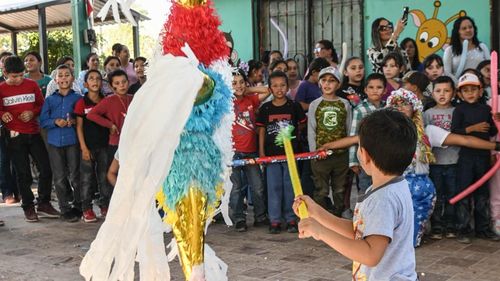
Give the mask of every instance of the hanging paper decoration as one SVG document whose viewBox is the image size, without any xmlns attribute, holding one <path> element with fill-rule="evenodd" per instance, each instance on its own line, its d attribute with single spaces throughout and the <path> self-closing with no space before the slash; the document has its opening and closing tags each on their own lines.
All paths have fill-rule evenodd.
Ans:
<svg viewBox="0 0 500 281">
<path fill-rule="evenodd" d="M 172 3 L 170 14 L 164 26 L 161 45 L 164 53 L 152 58 L 147 72 L 148 80 L 135 95 L 128 112 L 121 134 L 118 152 L 120 164 L 120 170 L 106 219 L 80 266 L 80 273 L 88 280 L 134 281 L 134 263 L 139 262 L 140 279 L 145 281 L 170 280 L 168 261 L 178 255 L 186 280 L 197 281 L 227 281 L 227 267 L 205 243 L 205 234 L 212 217 L 219 211 L 228 221 L 228 204 L 231 185 L 229 180 L 232 151 L 231 129 L 234 116 L 232 110 L 231 69 L 227 61 L 229 53 L 223 34 L 218 29 L 220 22 L 209 0 L 179 0 Z M 168 247 L 171 253 L 166 254 L 163 232 L 172 230 L 174 237 Z M 158 213 L 157 204 L 165 214 L 162 221 Z M 116 0 L 106 3 L 116 9 Z M 120 4 L 134 1 L 118 0 Z"/>
</svg>

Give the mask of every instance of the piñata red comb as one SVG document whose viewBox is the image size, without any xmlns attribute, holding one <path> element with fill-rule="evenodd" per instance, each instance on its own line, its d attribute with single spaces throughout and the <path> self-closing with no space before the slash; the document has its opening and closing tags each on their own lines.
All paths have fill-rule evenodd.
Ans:
<svg viewBox="0 0 500 281">
<path fill-rule="evenodd" d="M 202 5 L 193 7 L 187 7 L 175 2 L 172 3 L 171 12 L 165 25 L 162 45 L 164 54 L 171 54 L 175 56 L 186 56 L 181 50 L 185 43 L 188 43 L 190 47 L 200 62 L 207 67 L 214 61 L 218 59 L 228 58 L 229 54 L 229 48 L 227 47 L 225 38 L 222 32 L 218 30 L 221 22 L 215 13 L 215 11 L 212 7 L 212 2 L 208 1 L 206 5 Z"/>
</svg>

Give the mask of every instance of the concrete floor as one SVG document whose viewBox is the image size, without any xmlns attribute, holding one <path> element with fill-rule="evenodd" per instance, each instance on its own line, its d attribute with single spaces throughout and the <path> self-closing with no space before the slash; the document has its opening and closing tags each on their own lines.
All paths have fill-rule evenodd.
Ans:
<svg viewBox="0 0 500 281">
<path fill-rule="evenodd" d="M 209 229 L 207 240 L 217 253 L 229 266 L 229 280 L 245 281 L 256 280 L 276 280 L 285 281 L 300 280 L 317 281 L 340 280 L 351 280 L 351 262 L 323 244 L 311 239 L 299 241 L 295 234 L 284 233 L 277 235 L 269 235 L 266 228 L 253 228 L 249 222 L 248 232 L 238 233 L 223 224 L 214 224 Z M 7 225 L 0 227 L 0 280 L 16 281 L 25 280 L 35 281 L 42 280 L 64 281 L 83 280 L 78 271 L 79 264 L 98 230 L 100 223 L 88 224 L 81 222 L 71 224 L 55 219 L 43 219 L 37 223 L 26 223 L 20 206 L 8 206 L 0 203 L 0 215 Z M 460 244 L 453 240 L 446 240 L 439 241 L 427 241 L 416 251 L 417 259 L 417 270 L 422 281 L 466 280 L 491 281 L 500 279 L 500 243 L 492 242 L 476 239 L 469 245 Z M 171 264 L 172 280 L 183 280 L 180 267 L 177 260 Z"/>
</svg>

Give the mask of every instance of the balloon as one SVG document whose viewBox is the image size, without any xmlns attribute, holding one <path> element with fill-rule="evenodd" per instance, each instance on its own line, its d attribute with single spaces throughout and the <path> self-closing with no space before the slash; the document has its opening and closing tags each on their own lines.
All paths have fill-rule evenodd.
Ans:
<svg viewBox="0 0 500 281">
<path fill-rule="evenodd" d="M 483 177 L 460 193 L 451 199 L 449 200 L 450 204 L 454 204 L 461 200 L 480 187 L 493 176 L 500 167 L 500 154 L 497 154 L 497 159 L 495 164 Z M 492 114 L 498 113 L 498 57 L 497 52 L 493 51 L 491 54 L 491 77 L 492 99 Z M 495 120 L 495 124 L 498 130 L 500 137 L 500 122 L 496 121 Z M 465 39 L 464 43 L 467 41 Z M 462 57 L 464 54 L 462 52 Z"/>
<path fill-rule="evenodd" d="M 468 40 L 464 40 L 463 42 L 462 49 L 462 53 L 460 59 L 459 65 L 455 74 L 455 77 L 459 78 L 464 68 L 466 62 L 468 51 L 468 44 L 469 44 Z"/>
<path fill-rule="evenodd" d="M 287 58 L 288 52 L 288 41 L 286 36 L 282 30 L 280 28 L 276 22 L 271 18 L 270 20 L 272 24 L 277 30 L 284 42 L 283 57 L 283 58 Z"/>
</svg>

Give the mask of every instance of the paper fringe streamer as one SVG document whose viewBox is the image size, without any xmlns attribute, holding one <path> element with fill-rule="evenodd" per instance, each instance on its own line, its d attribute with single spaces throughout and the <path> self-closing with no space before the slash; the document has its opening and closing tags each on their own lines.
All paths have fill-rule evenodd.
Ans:
<svg viewBox="0 0 500 281">
<path fill-rule="evenodd" d="M 208 67 L 217 59 L 228 58 L 229 52 L 224 35 L 218 29 L 221 23 L 212 6 L 212 1 L 208 1 L 207 5 L 197 6 L 190 8 L 175 2 L 172 4 L 170 16 L 164 28 L 165 33 L 162 42 L 164 54 L 172 54 L 175 56 L 184 56 L 180 49 L 187 42 L 198 59 L 204 66 Z"/>
</svg>

